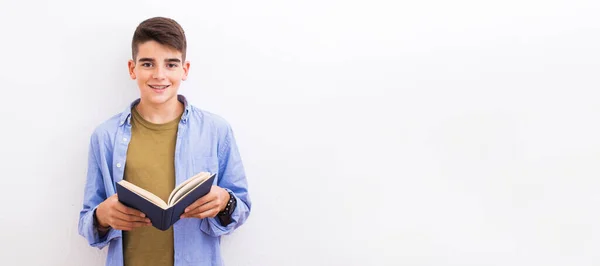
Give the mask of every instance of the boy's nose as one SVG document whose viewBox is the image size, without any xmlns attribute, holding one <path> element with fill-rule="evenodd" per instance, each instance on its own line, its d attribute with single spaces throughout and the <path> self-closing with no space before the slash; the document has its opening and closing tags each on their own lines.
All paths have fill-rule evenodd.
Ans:
<svg viewBox="0 0 600 266">
<path fill-rule="evenodd" d="M 163 79 L 165 76 L 164 69 L 159 67 L 157 68 L 156 68 L 154 72 L 152 77 L 155 79 Z"/>
</svg>

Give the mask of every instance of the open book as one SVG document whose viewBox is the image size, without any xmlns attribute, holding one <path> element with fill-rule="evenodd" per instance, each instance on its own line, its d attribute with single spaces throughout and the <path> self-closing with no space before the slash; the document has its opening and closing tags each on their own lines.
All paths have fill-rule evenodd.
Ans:
<svg viewBox="0 0 600 266">
<path fill-rule="evenodd" d="M 201 172 L 175 187 L 168 199 L 168 202 L 164 202 L 161 198 L 125 180 L 119 181 L 116 185 L 118 198 L 120 202 L 127 206 L 138 210 L 145 214 L 151 221 L 152 225 L 158 229 L 162 230 L 166 230 L 179 220 L 181 215 L 188 206 L 203 196 L 209 193 L 216 175 L 206 172 Z"/>
</svg>

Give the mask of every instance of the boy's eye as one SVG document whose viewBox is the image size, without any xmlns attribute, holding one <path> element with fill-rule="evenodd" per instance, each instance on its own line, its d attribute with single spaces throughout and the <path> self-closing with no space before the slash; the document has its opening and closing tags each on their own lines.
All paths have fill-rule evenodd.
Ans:
<svg viewBox="0 0 600 266">
<path fill-rule="evenodd" d="M 179 66 L 176 64 L 168 64 L 169 69 L 170 68 L 175 68 Z"/>
<path fill-rule="evenodd" d="M 143 65 L 141 66 L 146 67 L 150 67 L 153 65 L 150 63 L 146 62 L 141 64 Z"/>
</svg>

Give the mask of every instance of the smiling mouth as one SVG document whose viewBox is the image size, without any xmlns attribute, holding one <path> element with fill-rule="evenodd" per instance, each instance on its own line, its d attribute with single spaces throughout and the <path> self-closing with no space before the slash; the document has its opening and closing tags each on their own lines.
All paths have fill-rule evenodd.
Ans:
<svg viewBox="0 0 600 266">
<path fill-rule="evenodd" d="M 165 89 L 171 86 L 169 85 L 148 85 L 150 88 L 160 90 Z"/>
</svg>

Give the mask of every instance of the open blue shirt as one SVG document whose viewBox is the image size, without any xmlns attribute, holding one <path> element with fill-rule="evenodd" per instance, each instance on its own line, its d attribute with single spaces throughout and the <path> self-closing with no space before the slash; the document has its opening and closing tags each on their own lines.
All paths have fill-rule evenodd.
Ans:
<svg viewBox="0 0 600 266">
<path fill-rule="evenodd" d="M 251 206 L 245 173 L 231 127 L 223 118 L 188 104 L 184 96 L 178 94 L 178 99 L 185 107 L 178 128 L 175 152 L 175 171 L 176 185 L 180 184 L 188 178 L 199 172 L 205 171 L 218 174 L 214 184 L 219 186 L 234 194 L 238 203 L 231 217 L 231 223 L 223 227 L 217 218 L 184 218 L 174 224 L 174 266 L 194 265 L 203 266 L 212 266 L 223 265 L 220 248 L 220 236 L 230 233 L 244 223 L 249 215 Z M 123 266 L 122 230 L 110 229 L 102 239 L 94 225 L 94 212 L 98 205 L 106 199 L 116 193 L 115 183 L 123 179 L 128 145 L 131 138 L 131 108 L 140 102 L 138 98 L 122 113 L 114 116 L 96 128 L 91 137 L 88 162 L 87 179 L 84 194 L 83 207 L 80 214 L 78 231 L 92 246 L 102 248 L 109 244 L 106 266 Z"/>
</svg>

